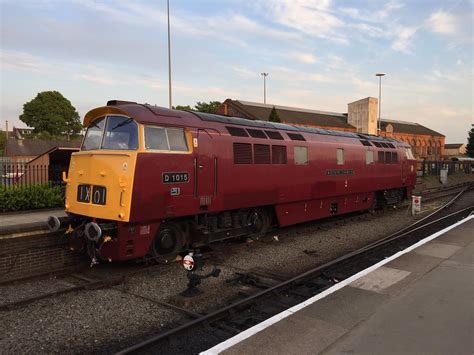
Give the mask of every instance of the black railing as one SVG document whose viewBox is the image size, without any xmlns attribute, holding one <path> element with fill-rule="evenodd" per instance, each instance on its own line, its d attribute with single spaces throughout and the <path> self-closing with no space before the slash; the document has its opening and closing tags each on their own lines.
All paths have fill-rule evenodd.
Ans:
<svg viewBox="0 0 474 355">
<path fill-rule="evenodd" d="M 442 170 L 447 170 L 449 175 L 457 173 L 462 173 L 469 174 L 473 173 L 474 163 L 469 161 L 428 161 L 418 161 L 418 165 L 417 168 L 419 176 L 428 176 L 430 175 L 435 176 L 439 176 Z"/>
<path fill-rule="evenodd" d="M 64 184 L 62 180 L 62 172 L 67 171 L 67 167 L 54 165 L 42 165 L 25 163 L 21 162 L 15 163 L 5 163 L 3 161 L 0 165 L 0 185 L 5 186 L 30 186 L 39 184 L 43 185 L 47 184 L 51 186 L 63 186 Z"/>
</svg>

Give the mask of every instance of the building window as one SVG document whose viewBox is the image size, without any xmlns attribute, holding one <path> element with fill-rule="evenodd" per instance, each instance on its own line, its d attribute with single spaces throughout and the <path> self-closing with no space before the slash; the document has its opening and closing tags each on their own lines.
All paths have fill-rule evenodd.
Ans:
<svg viewBox="0 0 474 355">
<path fill-rule="evenodd" d="M 374 152 L 372 151 L 366 151 L 366 164 L 370 164 L 374 163 Z"/>
<path fill-rule="evenodd" d="M 308 154 L 307 147 L 294 147 L 294 154 L 295 164 L 298 165 L 307 165 L 308 163 Z"/>
<path fill-rule="evenodd" d="M 337 161 L 337 165 L 344 165 L 344 150 L 340 148 L 338 148 L 336 152 Z"/>
</svg>

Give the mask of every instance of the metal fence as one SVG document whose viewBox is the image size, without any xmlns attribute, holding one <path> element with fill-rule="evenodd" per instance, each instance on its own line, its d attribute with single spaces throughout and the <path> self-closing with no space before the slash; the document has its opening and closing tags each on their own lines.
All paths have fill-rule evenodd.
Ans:
<svg viewBox="0 0 474 355">
<path fill-rule="evenodd" d="M 30 164 L 22 162 L 10 163 L 0 162 L 0 186 L 30 186 L 40 184 L 47 184 L 51 186 L 63 186 L 62 176 L 62 172 L 67 170 L 64 166 L 46 165 Z"/>
<path fill-rule="evenodd" d="M 417 168 L 419 176 L 428 176 L 430 175 L 435 176 L 439 176 L 442 169 L 444 170 L 448 170 L 448 176 L 457 173 L 461 173 L 472 174 L 474 167 L 474 163 L 469 161 L 418 161 L 418 165 Z"/>
</svg>

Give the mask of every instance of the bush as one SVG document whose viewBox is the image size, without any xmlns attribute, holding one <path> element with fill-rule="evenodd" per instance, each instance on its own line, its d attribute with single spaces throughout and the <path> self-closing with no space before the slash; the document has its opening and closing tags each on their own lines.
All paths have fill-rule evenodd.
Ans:
<svg viewBox="0 0 474 355">
<path fill-rule="evenodd" d="M 33 185 L 29 186 L 0 186 L 0 211 L 4 212 L 26 210 L 46 208 L 60 207 L 64 205 L 64 199 L 59 186 L 52 187 L 47 185 Z"/>
</svg>

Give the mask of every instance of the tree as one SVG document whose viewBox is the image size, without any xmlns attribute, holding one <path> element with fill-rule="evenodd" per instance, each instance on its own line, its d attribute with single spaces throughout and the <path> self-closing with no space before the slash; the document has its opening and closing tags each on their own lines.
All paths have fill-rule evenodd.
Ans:
<svg viewBox="0 0 474 355">
<path fill-rule="evenodd" d="M 474 158 L 474 127 L 470 130 L 468 138 L 468 143 L 466 147 L 466 155 L 472 158 Z"/>
<path fill-rule="evenodd" d="M 194 105 L 194 110 L 199 112 L 210 113 L 215 113 L 221 104 L 219 101 L 210 101 L 209 103 L 203 102 L 197 102 L 195 106 Z"/>
<path fill-rule="evenodd" d="M 270 113 L 268 121 L 269 120 L 271 122 L 281 123 L 281 119 L 280 119 L 278 114 L 275 108 L 276 107 L 273 107 Z"/>
<path fill-rule="evenodd" d="M 82 127 L 78 113 L 69 100 L 65 98 L 62 94 L 56 91 L 47 91 L 38 93 L 36 97 L 23 105 L 23 113 L 19 116 L 20 120 L 30 127 L 34 128 L 34 133 L 38 134 L 42 133 L 46 133 L 53 137 L 68 136 L 77 136 L 80 132 Z"/>
<path fill-rule="evenodd" d="M 193 110 L 190 105 L 182 106 L 184 105 L 178 105 L 174 107 L 173 108 L 173 109 L 178 110 L 187 111 L 191 111 Z"/>
</svg>

